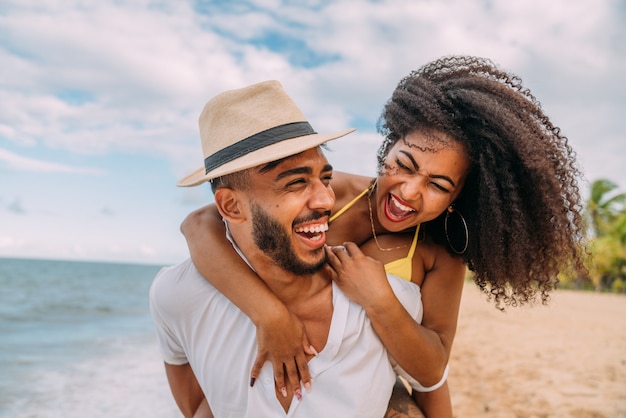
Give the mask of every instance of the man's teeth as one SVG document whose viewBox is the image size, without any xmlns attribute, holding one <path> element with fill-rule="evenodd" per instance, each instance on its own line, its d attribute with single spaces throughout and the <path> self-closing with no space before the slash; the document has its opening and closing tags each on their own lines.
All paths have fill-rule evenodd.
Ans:
<svg viewBox="0 0 626 418">
<path fill-rule="evenodd" d="M 328 229 L 328 225 L 326 222 L 325 224 L 309 225 L 304 227 L 300 227 L 295 229 L 295 232 L 300 233 L 304 232 L 305 233 L 317 233 L 326 232 Z"/>
<path fill-rule="evenodd" d="M 411 212 L 415 210 L 410 207 L 406 206 L 400 203 L 392 196 L 391 197 L 391 201 L 394 205 L 395 207 L 404 212 Z"/>
</svg>

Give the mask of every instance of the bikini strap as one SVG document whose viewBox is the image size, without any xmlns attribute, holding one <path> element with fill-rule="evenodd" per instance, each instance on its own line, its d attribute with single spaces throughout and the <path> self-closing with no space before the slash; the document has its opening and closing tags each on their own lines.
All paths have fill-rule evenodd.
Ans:
<svg viewBox="0 0 626 418">
<path fill-rule="evenodd" d="M 421 224 L 416 225 L 416 229 L 412 243 L 408 253 L 407 258 L 412 259 L 418 242 L 418 238 Z"/>
<path fill-rule="evenodd" d="M 372 191 L 374 184 L 372 184 L 366 189 L 358 195 L 347 204 L 345 205 L 338 211 L 329 218 L 329 222 L 333 221 L 340 216 L 351 207 L 360 199 L 368 193 Z"/>
</svg>

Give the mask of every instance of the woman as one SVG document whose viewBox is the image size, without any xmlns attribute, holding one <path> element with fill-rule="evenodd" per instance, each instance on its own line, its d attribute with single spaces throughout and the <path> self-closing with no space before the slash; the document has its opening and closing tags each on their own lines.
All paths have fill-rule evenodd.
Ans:
<svg viewBox="0 0 626 418">
<path fill-rule="evenodd" d="M 466 266 L 474 273 L 474 282 L 499 305 L 520 305 L 539 297 L 545 303 L 558 282 L 558 273 L 567 268 L 584 273 L 582 240 L 584 233 L 574 154 L 566 139 L 542 111 L 538 102 L 516 76 L 511 76 L 487 60 L 473 57 L 448 57 L 434 61 L 402 79 L 384 109 L 379 122 L 379 131 L 386 137 L 378 152 L 378 175 L 375 179 L 337 172 L 331 184 L 336 194 L 336 209 L 326 238 L 329 245 L 345 245 L 347 251 L 328 249 L 329 264 L 336 270 L 338 286 L 355 302 L 363 306 L 392 357 L 418 382 L 427 387 L 440 381 L 448 361 L 455 332 Z M 299 388 L 298 375 L 306 388 L 311 384 L 303 351 L 312 352 L 302 326 L 261 283 L 227 244 L 217 212 L 209 207 L 192 213 L 181 226 L 199 272 L 211 272 L 212 283 L 244 311 L 258 327 L 259 355 L 251 374 L 255 378 L 266 359 L 273 363 L 278 388 L 288 382 Z M 420 285 L 425 312 L 421 325 L 412 320 L 396 299 L 383 276 L 374 273 L 382 261 L 388 271 Z M 439 390 L 417 399 L 427 416 L 447 398 L 445 409 L 451 415 L 446 384 Z"/>
</svg>

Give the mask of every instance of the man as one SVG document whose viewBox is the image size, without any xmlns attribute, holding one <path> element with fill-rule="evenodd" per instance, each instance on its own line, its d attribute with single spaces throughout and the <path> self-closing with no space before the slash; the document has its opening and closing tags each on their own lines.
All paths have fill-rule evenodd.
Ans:
<svg viewBox="0 0 626 418">
<path fill-rule="evenodd" d="M 335 200 L 330 184 L 332 170 L 319 145 L 347 134 L 353 130 L 324 135 L 315 133 L 293 101 L 288 97 L 278 82 L 270 81 L 222 93 L 207 103 L 200 117 L 200 130 L 206 165 L 178 182 L 185 187 L 211 181 L 216 204 L 228 228 L 229 238 L 239 253 L 278 297 L 305 325 L 309 341 L 320 353 L 308 358 L 308 367 L 316 388 L 304 394 L 299 389 L 275 388 L 272 365 L 266 362 L 255 385 L 244 385 L 257 351 L 254 325 L 241 311 L 201 277 L 190 260 L 162 270 L 155 279 L 150 292 L 151 309 L 172 393 L 185 416 L 203 413 L 220 417 L 306 416 L 311 417 L 381 417 L 385 414 L 395 380 L 395 375 L 385 350 L 360 306 L 351 303 L 333 283 L 330 269 L 324 269 L 326 262 L 324 247 L 329 215 Z M 411 315 L 416 318 L 422 313 L 419 289 L 406 281 L 390 279 L 395 292 Z"/>
</svg>

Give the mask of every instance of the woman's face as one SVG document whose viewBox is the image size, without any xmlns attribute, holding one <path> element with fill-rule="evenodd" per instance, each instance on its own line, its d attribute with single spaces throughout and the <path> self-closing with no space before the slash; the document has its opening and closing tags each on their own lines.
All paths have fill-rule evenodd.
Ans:
<svg viewBox="0 0 626 418">
<path fill-rule="evenodd" d="M 396 232 L 435 219 L 457 198 L 462 189 L 470 164 L 464 147 L 443 133 L 437 132 L 412 132 L 397 142 L 390 150 L 377 180 L 376 203 L 378 221 L 387 231 Z"/>
</svg>

